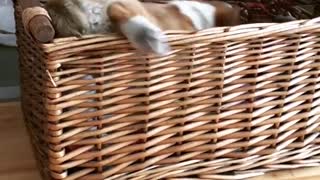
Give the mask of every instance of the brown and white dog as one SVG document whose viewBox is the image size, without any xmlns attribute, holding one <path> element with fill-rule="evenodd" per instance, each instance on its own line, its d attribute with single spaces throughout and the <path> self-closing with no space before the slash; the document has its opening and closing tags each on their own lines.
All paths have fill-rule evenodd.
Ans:
<svg viewBox="0 0 320 180">
<path fill-rule="evenodd" d="M 52 22 L 56 30 L 59 37 L 74 36 L 79 36 L 87 34 L 115 32 L 121 33 L 131 42 L 133 46 L 142 51 L 154 53 L 162 55 L 167 53 L 170 49 L 166 38 L 164 34 L 164 30 L 189 30 L 196 31 L 219 26 L 232 26 L 240 23 L 240 9 L 227 3 L 218 1 L 202 2 L 198 1 L 176 0 L 170 1 L 166 4 L 150 3 L 143 3 L 137 0 L 47 0 L 46 8 L 52 18 Z"/>
</svg>

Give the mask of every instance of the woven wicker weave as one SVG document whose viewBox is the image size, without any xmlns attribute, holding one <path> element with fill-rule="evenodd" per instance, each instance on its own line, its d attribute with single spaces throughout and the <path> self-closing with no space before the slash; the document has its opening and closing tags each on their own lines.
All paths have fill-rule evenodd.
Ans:
<svg viewBox="0 0 320 180">
<path fill-rule="evenodd" d="M 25 29 L 22 22 L 22 12 L 19 2 L 16 6 L 17 31 L 20 59 L 22 91 L 22 105 L 25 118 L 43 176 L 47 179 L 144 179 L 240 179 L 263 174 L 267 171 L 312 166 L 318 166 L 320 162 L 320 36 L 320 18 L 309 20 L 302 20 L 281 24 L 252 24 L 233 27 L 214 28 L 195 33 L 185 32 L 167 32 L 174 52 L 163 58 L 140 56 L 124 38 L 114 35 L 95 35 L 78 38 L 55 39 L 53 43 L 43 44 L 36 42 Z"/>
</svg>

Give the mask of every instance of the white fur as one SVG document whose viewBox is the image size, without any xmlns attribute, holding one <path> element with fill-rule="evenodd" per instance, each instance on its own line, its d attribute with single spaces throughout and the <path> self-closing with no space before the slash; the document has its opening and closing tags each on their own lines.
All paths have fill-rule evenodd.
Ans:
<svg viewBox="0 0 320 180">
<path fill-rule="evenodd" d="M 215 26 L 215 18 L 216 8 L 213 6 L 209 4 L 200 2 L 192 1 L 173 1 L 169 3 L 174 5 L 179 9 L 180 13 L 181 13 L 188 17 L 192 22 L 194 27 L 198 30 L 200 30 L 210 28 Z"/>
<path fill-rule="evenodd" d="M 142 50 L 148 52 L 153 52 L 158 54 L 161 55 L 167 54 L 170 50 L 167 40 L 165 35 L 160 28 L 155 25 L 146 18 L 142 16 L 136 16 L 131 18 L 125 23 L 120 26 L 122 32 L 128 39 L 137 49 Z"/>
<path fill-rule="evenodd" d="M 85 13 L 87 17 L 89 23 L 90 29 L 90 33 L 105 33 L 110 32 L 110 27 L 111 25 L 106 22 L 110 22 L 108 21 L 107 21 L 104 8 L 107 0 L 79 0 L 80 7 Z"/>
</svg>

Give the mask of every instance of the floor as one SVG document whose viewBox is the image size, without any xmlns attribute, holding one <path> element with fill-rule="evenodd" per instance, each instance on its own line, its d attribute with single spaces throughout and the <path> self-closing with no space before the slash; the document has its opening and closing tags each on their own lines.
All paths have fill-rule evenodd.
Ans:
<svg viewBox="0 0 320 180">
<path fill-rule="evenodd" d="M 15 102 L 9 103 L 0 103 L 0 142 L 2 142 L 0 146 L 0 180 L 41 180 L 39 173 L 38 173 L 29 142 L 29 138 L 26 133 L 22 119 L 21 109 L 20 111 L 19 103 Z"/>
<path fill-rule="evenodd" d="M 0 150 L 0 180 L 41 180 L 41 179 L 37 170 L 29 142 L 29 139 L 26 133 L 22 119 L 22 116 L 20 108 L 20 104 L 17 102 L 10 102 L 8 103 L 0 103 L 0 143 L 1 141 Z M 267 174 L 265 176 L 257 177 L 250 180 L 253 180 L 320 180 L 320 166 L 315 168 L 311 168 L 287 171 L 275 172 Z"/>
</svg>

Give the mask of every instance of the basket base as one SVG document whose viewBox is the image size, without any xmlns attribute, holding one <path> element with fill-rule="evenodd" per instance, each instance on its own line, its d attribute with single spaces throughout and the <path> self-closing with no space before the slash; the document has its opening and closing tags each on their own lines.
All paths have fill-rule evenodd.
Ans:
<svg viewBox="0 0 320 180">
<path fill-rule="evenodd" d="M 30 142 L 24 126 L 22 114 L 19 102 L 7 102 L 3 103 L 0 103 L 0 114 L 6 114 L 6 116 L 0 116 L 0 122 L 11 122 L 2 124 L 3 127 L 2 136 L 0 136 L 0 140 L 3 144 L 3 147 L 11 147 L 9 148 L 1 148 L 0 161 L 3 163 L 0 166 L 3 169 L 0 174 L 0 180 L 2 176 L 14 180 L 18 180 L 27 179 L 40 180 L 42 179 L 38 170 L 36 164 L 31 148 Z M 301 179 L 316 180 L 320 179 L 320 167 L 313 167 L 311 168 L 304 168 L 271 172 L 265 174 L 261 176 L 250 178 L 250 180 L 254 180 L 295 179 Z"/>
</svg>

